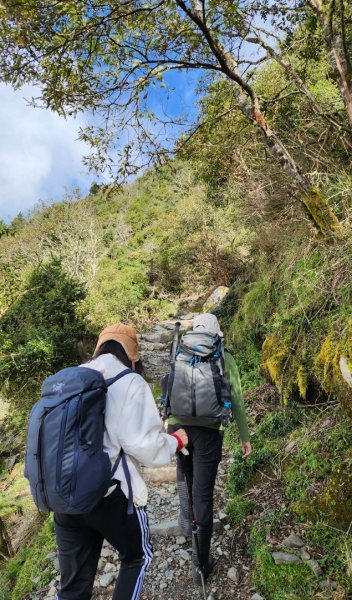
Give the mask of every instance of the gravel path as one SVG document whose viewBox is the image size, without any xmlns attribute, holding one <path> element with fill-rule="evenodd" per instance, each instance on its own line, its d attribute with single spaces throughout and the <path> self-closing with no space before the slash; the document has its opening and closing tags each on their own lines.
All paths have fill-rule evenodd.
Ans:
<svg viewBox="0 0 352 600">
<path fill-rule="evenodd" d="M 228 523 L 224 508 L 226 504 L 226 494 L 225 487 L 228 459 L 224 458 L 219 468 L 215 491 L 216 492 L 214 516 L 216 530 L 213 535 L 212 550 L 216 563 L 214 571 L 207 585 L 207 595 L 213 593 L 217 600 L 241 600 L 250 599 L 254 592 L 249 583 L 250 569 L 250 561 L 245 552 L 247 540 L 245 531 L 234 530 Z M 204 598 L 201 589 L 193 583 L 191 572 L 191 539 L 183 536 L 181 532 L 175 532 L 170 536 L 152 534 L 152 541 L 154 548 L 154 558 L 147 574 L 141 600 L 194 600 Z M 178 500 L 175 481 L 170 481 L 170 468 L 161 481 L 148 481 L 149 495 L 148 515 L 152 533 L 156 524 L 162 528 L 162 534 L 170 530 L 170 521 L 176 521 L 178 513 Z M 95 586 L 94 600 L 107 600 L 111 598 L 118 560 L 112 548 L 105 546 L 102 553 L 107 555 L 101 558 Z"/>
</svg>

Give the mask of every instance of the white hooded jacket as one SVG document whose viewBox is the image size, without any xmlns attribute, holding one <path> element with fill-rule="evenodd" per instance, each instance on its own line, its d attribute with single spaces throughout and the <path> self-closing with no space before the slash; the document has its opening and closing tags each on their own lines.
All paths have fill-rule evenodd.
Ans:
<svg viewBox="0 0 352 600">
<path fill-rule="evenodd" d="M 177 440 L 162 430 L 162 422 L 159 416 L 152 393 L 149 386 L 139 374 L 133 373 L 125 376 L 110 386 L 107 393 L 105 418 L 104 449 L 109 455 L 110 461 L 113 466 L 122 446 L 127 458 L 127 462 L 131 478 L 134 505 L 139 506 L 146 505 L 148 496 L 147 487 L 140 473 L 139 462 L 148 467 L 158 467 L 170 463 L 177 449 Z M 113 354 L 104 354 L 81 366 L 94 369 L 102 373 L 105 379 L 112 378 L 127 368 Z M 121 462 L 113 478 L 121 481 L 121 488 L 128 499 L 128 489 Z"/>
</svg>

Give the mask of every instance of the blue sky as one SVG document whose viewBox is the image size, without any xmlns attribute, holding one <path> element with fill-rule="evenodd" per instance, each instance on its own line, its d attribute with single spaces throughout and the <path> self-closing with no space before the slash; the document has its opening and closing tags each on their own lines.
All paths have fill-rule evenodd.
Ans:
<svg viewBox="0 0 352 600">
<path fill-rule="evenodd" d="M 8 222 L 20 212 L 27 213 L 40 201 L 58 201 L 62 199 L 66 188 L 79 187 L 83 195 L 87 193 L 91 184 L 97 177 L 88 173 L 82 162 L 82 156 L 89 154 L 89 147 L 78 139 L 79 126 L 84 126 L 88 120 L 87 115 L 81 115 L 77 118 L 64 119 L 48 110 L 29 107 L 28 102 L 32 96 L 38 95 L 36 89 L 28 85 L 16 91 L 4 84 L 0 84 L 1 99 L 0 104 L 0 218 Z M 196 113 L 195 94 L 198 78 L 195 73 L 174 72 L 168 75 L 168 84 L 174 87 L 175 91 L 168 94 L 161 90 L 155 90 L 150 97 L 150 108 L 161 115 L 167 113 L 170 117 L 183 113 L 193 117 Z"/>
</svg>

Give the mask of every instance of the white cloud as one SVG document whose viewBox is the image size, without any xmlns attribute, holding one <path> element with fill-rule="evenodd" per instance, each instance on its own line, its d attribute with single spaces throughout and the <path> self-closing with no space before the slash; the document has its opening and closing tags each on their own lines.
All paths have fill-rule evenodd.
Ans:
<svg viewBox="0 0 352 600">
<path fill-rule="evenodd" d="M 0 218 L 7 221 L 17 215 L 19 211 L 25 212 L 36 204 L 39 199 L 45 200 L 49 199 L 58 200 L 62 199 L 65 187 L 79 186 L 85 194 L 93 178 L 87 171 L 82 162 L 82 156 L 89 153 L 89 148 L 84 143 L 77 140 L 79 127 L 82 121 L 72 118 L 64 119 L 47 110 L 31 108 L 26 101 L 37 94 L 35 88 L 28 86 L 16 91 L 1 83 L 0 88 L 1 97 L 0 108 Z"/>
</svg>

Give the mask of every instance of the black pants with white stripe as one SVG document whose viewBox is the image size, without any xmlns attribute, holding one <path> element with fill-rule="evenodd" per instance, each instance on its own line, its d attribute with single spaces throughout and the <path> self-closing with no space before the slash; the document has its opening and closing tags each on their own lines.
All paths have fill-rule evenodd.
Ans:
<svg viewBox="0 0 352 600">
<path fill-rule="evenodd" d="M 153 554 L 149 534 L 149 528 L 145 508 L 135 508 L 132 515 L 127 514 L 127 500 L 119 486 L 90 513 L 82 515 L 69 515 L 55 513 L 54 517 L 61 575 L 61 586 L 57 596 L 57 600 L 90 600 L 98 563 L 104 538 L 119 552 L 121 564 L 113 595 L 113 600 L 137 600 L 140 596 L 146 570 L 152 559 Z"/>
</svg>

